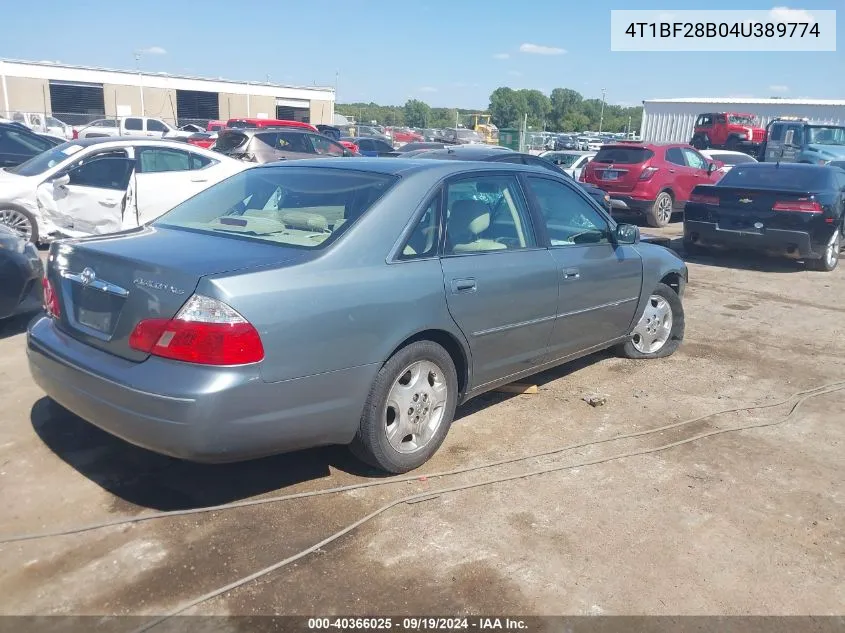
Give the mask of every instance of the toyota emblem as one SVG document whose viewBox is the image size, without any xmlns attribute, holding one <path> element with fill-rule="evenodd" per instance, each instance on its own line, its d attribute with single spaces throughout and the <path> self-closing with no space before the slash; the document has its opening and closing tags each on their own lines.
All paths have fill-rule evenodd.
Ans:
<svg viewBox="0 0 845 633">
<path fill-rule="evenodd" d="M 82 272 L 80 276 L 81 277 L 81 281 L 83 285 L 87 286 L 94 282 L 96 278 L 95 272 L 90 268 L 85 268 Z"/>
</svg>

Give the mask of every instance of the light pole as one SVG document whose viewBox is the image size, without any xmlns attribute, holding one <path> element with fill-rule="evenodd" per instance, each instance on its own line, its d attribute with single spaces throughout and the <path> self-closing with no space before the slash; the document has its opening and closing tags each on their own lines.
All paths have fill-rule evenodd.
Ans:
<svg viewBox="0 0 845 633">
<path fill-rule="evenodd" d="M 141 111 L 140 115 L 143 117 L 145 114 L 144 93 L 143 86 L 143 77 L 142 73 L 140 69 L 140 61 L 143 54 L 139 51 L 135 51 L 134 56 L 139 79 L 139 84 L 140 106 Z M 115 114 L 118 115 L 117 111 Z"/>
<path fill-rule="evenodd" d="M 605 101 L 606 89 L 602 87 L 601 93 L 602 91 L 602 99 L 600 115 L 600 120 L 598 133 L 601 134 L 603 126 L 603 113 L 605 105 Z"/>
</svg>

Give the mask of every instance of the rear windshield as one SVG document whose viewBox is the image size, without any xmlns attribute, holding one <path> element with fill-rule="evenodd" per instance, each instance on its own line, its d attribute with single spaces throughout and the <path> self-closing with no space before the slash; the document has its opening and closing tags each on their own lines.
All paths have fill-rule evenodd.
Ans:
<svg viewBox="0 0 845 633">
<path fill-rule="evenodd" d="M 158 219 L 153 225 L 270 242 L 290 247 L 314 249 L 326 246 L 364 214 L 397 180 L 395 176 L 357 171 L 321 168 L 284 167 L 250 169 L 239 173 L 211 187 L 176 207 Z"/>
<path fill-rule="evenodd" d="M 245 144 L 248 139 L 246 135 L 234 132 L 221 131 L 217 139 L 215 146 L 216 150 L 224 153 L 232 151 Z"/>
<path fill-rule="evenodd" d="M 649 149 L 638 147 L 610 146 L 603 146 L 597 153 L 593 160 L 594 162 L 601 163 L 628 164 L 636 164 L 644 162 L 653 157 L 654 153 Z"/>
<path fill-rule="evenodd" d="M 709 157 L 713 160 L 719 161 L 727 165 L 737 165 L 747 163 L 757 163 L 756 159 L 749 155 L 740 153 L 734 154 L 729 154 L 714 152 L 710 152 Z"/>
<path fill-rule="evenodd" d="M 781 168 L 775 165 L 769 166 L 745 166 L 741 165 L 731 168 L 719 182 L 719 186 L 734 187 L 754 187 L 784 190 L 809 191 L 817 191 L 828 187 L 830 172 L 824 168 L 816 168 L 809 166 L 805 168 Z"/>
</svg>

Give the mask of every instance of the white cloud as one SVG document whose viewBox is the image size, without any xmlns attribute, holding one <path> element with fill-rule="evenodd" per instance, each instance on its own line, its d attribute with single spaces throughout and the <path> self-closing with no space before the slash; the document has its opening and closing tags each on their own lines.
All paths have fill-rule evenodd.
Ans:
<svg viewBox="0 0 845 633">
<path fill-rule="evenodd" d="M 528 43 L 524 43 L 519 48 L 520 52 L 531 54 L 548 55 L 559 55 L 564 54 L 568 51 L 562 48 L 552 47 Z"/>
<path fill-rule="evenodd" d="M 512 70 L 508 72 L 508 75 L 515 77 L 521 77 L 522 75 L 522 73 L 518 71 Z"/>
<path fill-rule="evenodd" d="M 509 59 L 510 55 L 507 53 L 498 53 L 493 55 L 493 58 L 502 60 Z"/>
<path fill-rule="evenodd" d="M 787 92 L 789 91 L 789 87 L 785 85 L 771 85 L 768 87 L 770 91 L 775 92 Z"/>
<path fill-rule="evenodd" d="M 778 22 L 801 22 L 814 23 L 817 21 L 811 13 L 803 9 L 793 9 L 786 7 L 774 7 L 769 13 L 771 20 Z"/>
<path fill-rule="evenodd" d="M 433 93 L 437 92 L 437 88 L 429 86 L 422 86 L 424 87 L 420 87 L 418 91 L 422 93 Z"/>
<path fill-rule="evenodd" d="M 139 53 L 147 55 L 164 55 L 167 51 L 163 47 L 157 46 L 151 46 L 151 47 L 140 49 Z"/>
</svg>

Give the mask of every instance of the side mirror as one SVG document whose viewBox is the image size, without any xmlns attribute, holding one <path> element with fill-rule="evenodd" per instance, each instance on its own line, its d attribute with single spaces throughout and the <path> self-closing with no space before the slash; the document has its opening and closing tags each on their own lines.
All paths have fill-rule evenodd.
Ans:
<svg viewBox="0 0 845 633">
<path fill-rule="evenodd" d="M 718 167 L 716 163 L 712 161 L 708 163 L 707 169 L 708 175 L 711 174 L 718 169 Z"/>
<path fill-rule="evenodd" d="M 615 232 L 615 240 L 617 244 L 637 244 L 640 240 L 640 234 L 639 229 L 636 225 L 628 224 L 617 224 Z"/>
<path fill-rule="evenodd" d="M 57 187 L 62 187 L 68 185 L 70 181 L 70 177 L 68 173 L 65 173 L 55 178 L 52 182 L 54 187 L 59 188 Z"/>
<path fill-rule="evenodd" d="M 347 149 L 345 149 L 343 153 L 343 156 L 346 157 L 353 157 L 355 154 L 351 151 Z"/>
</svg>

